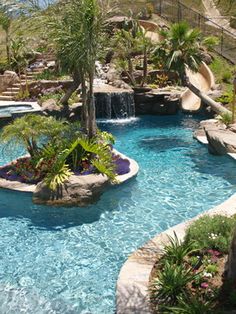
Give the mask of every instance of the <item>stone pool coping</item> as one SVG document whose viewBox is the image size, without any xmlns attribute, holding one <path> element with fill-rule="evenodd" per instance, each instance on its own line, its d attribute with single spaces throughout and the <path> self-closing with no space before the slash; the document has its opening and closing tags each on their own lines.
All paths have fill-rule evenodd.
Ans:
<svg viewBox="0 0 236 314">
<path fill-rule="evenodd" d="M 149 241 L 142 247 L 137 250 L 132 254 L 121 268 L 117 282 L 116 293 L 116 313 L 119 314 L 135 314 L 133 313 L 152 314 L 149 306 L 148 289 L 149 281 L 153 267 L 158 257 L 162 252 L 165 244 L 168 240 L 168 236 L 173 236 L 175 231 L 178 238 L 181 240 L 183 239 L 187 228 L 192 222 L 205 215 L 214 215 L 219 214 L 229 216 L 236 214 L 236 192 L 234 195 L 219 205 L 207 211 L 200 214 L 186 222 L 181 223 L 159 234 Z"/>
<path fill-rule="evenodd" d="M 7 117 L 8 116 L 9 118 L 12 117 L 20 116 L 27 113 L 37 113 L 42 112 L 42 108 L 40 106 L 37 102 L 27 101 L 7 101 L 3 100 L 5 101 L 0 101 L 0 108 L 7 106 L 13 106 L 11 107 L 22 105 L 30 105 L 32 106 L 32 110 L 24 110 L 17 112 L 13 112 L 8 115 L 4 115 L 2 118 L 2 119 Z"/>
<path fill-rule="evenodd" d="M 1 178 L 0 179 L 0 188 L 21 192 L 34 193 L 36 189 L 37 184 L 30 184 L 24 183 L 17 181 L 12 181 Z M 125 159 L 128 159 L 130 163 L 130 169 L 129 173 L 122 175 L 118 175 L 116 178 L 119 184 L 123 183 L 129 180 L 134 177 L 138 174 L 139 168 L 138 164 L 135 160 L 130 158 L 125 155 L 114 149 L 113 148 L 114 153 L 118 154 L 120 156 Z"/>
</svg>

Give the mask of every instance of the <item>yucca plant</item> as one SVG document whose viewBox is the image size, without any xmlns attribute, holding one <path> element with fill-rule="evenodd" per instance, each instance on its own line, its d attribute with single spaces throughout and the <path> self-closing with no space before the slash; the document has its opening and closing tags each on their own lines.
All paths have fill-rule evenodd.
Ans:
<svg viewBox="0 0 236 314">
<path fill-rule="evenodd" d="M 187 285 L 191 283 L 195 278 L 196 274 L 192 273 L 192 268 L 186 268 L 183 264 L 179 265 L 173 264 L 168 261 L 166 261 L 162 269 L 158 271 L 155 278 L 152 283 L 151 288 L 151 298 L 153 303 L 155 304 L 176 305 L 179 297 L 188 292 Z"/>
<path fill-rule="evenodd" d="M 193 296 L 186 296 L 186 295 L 178 298 L 178 305 L 173 307 L 165 307 L 165 313 L 180 314 L 211 314 L 216 311 L 213 309 L 213 305 L 212 302 L 208 301 L 203 301 L 200 296 L 197 295 Z"/>
<path fill-rule="evenodd" d="M 168 241 L 169 243 L 165 246 L 163 251 L 164 255 L 163 260 L 178 265 L 180 265 L 184 262 L 184 258 L 188 255 L 196 251 L 197 251 L 197 247 L 195 241 L 183 242 L 180 241 L 177 236 L 175 232 L 174 233 L 174 237 L 168 236 Z"/>
</svg>

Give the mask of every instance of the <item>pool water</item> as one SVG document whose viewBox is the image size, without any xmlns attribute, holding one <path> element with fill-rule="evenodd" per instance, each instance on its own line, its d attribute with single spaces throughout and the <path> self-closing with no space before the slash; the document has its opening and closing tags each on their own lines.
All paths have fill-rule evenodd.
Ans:
<svg viewBox="0 0 236 314">
<path fill-rule="evenodd" d="M 26 105 L 22 104 L 23 105 L 14 105 L 10 106 L 12 105 L 6 106 L 0 106 L 0 116 L 2 115 L 4 115 L 2 116 L 11 114 L 15 112 L 19 112 L 28 110 L 32 110 L 34 108 L 30 105 Z"/>
<path fill-rule="evenodd" d="M 84 208 L 61 208 L 32 205 L 31 195 L 1 190 L 0 195 L 0 313 L 34 313 L 84 314 L 93 313 L 111 314 L 115 312 L 115 287 L 120 268 L 131 252 L 158 233 L 222 202 L 236 191 L 235 162 L 228 157 L 220 157 L 209 155 L 206 147 L 199 144 L 192 138 L 192 131 L 198 122 L 192 116 L 180 116 L 162 117 L 145 117 L 134 119 L 128 123 L 100 123 L 101 128 L 113 132 L 117 139 L 116 148 L 136 160 L 140 167 L 139 175 L 126 184 L 112 188 L 104 194 L 98 204 Z M 13 156 L 4 149 L 0 160 L 1 164 L 22 153 L 20 148 L 15 148 Z"/>
</svg>

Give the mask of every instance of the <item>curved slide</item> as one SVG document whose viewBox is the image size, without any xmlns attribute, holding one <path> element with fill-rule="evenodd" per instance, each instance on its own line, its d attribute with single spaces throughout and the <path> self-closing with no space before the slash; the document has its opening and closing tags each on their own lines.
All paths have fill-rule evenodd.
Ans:
<svg viewBox="0 0 236 314">
<path fill-rule="evenodd" d="M 186 73 L 189 78 L 190 82 L 197 88 L 201 91 L 206 93 L 207 92 L 215 86 L 215 82 L 213 73 L 212 72 L 208 66 L 203 62 L 202 63 L 200 67 L 199 72 L 195 73 L 193 72 L 188 69 L 186 69 Z M 201 99 L 188 89 L 186 89 L 181 96 L 181 106 L 183 111 L 188 112 L 196 112 L 200 110 L 202 104 Z"/>
</svg>

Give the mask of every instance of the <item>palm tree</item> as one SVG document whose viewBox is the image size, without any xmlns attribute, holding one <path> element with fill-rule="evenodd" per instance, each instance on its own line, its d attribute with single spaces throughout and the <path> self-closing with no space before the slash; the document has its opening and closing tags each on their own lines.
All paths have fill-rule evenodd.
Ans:
<svg viewBox="0 0 236 314">
<path fill-rule="evenodd" d="M 54 139 L 65 130 L 65 125 L 63 121 L 59 121 L 52 117 L 47 117 L 33 114 L 29 114 L 24 116 L 20 118 L 15 119 L 12 123 L 4 127 L 1 136 L 1 140 L 8 143 L 12 142 L 16 144 L 20 144 L 23 145 L 30 155 L 32 158 L 38 153 L 39 147 L 39 141 L 44 137 L 46 137 L 53 140 Z"/>
<path fill-rule="evenodd" d="M 205 46 L 211 47 L 216 40 L 214 37 L 203 37 L 201 32 L 197 29 L 191 29 L 186 22 L 180 22 L 171 26 L 170 30 L 160 33 L 165 38 L 157 47 L 154 52 L 156 62 L 161 65 L 164 70 L 171 71 L 175 71 L 181 80 L 183 86 L 186 86 L 206 104 L 210 106 L 214 111 L 220 114 L 228 114 L 231 112 L 220 104 L 216 102 L 192 84 L 186 74 L 186 67 L 194 72 L 198 71 L 203 59 L 202 50 L 202 46 L 207 45 Z"/>
<path fill-rule="evenodd" d="M 156 59 L 160 64 L 161 62 L 163 68 L 168 71 L 170 70 L 175 71 L 178 75 L 183 85 L 186 85 L 186 65 L 191 71 L 197 72 L 202 61 L 202 54 L 200 49 L 202 40 L 202 33 L 197 29 L 190 29 L 188 23 L 184 22 L 180 22 L 172 25 L 169 31 L 162 32 L 161 35 L 165 38 L 158 46 L 154 51 Z"/>
<path fill-rule="evenodd" d="M 62 67 L 70 72 L 73 78 L 73 83 L 61 101 L 64 105 L 68 102 L 68 97 L 76 90 L 81 83 L 82 92 L 83 114 L 83 125 L 90 138 L 94 136 L 96 132 L 96 128 L 95 109 L 93 91 L 93 85 L 95 70 L 95 62 L 104 50 L 104 33 L 107 11 L 103 1 L 95 0 L 74 0 L 57 5 L 53 16 L 50 20 L 51 32 L 51 37 L 55 45 L 56 51 Z"/>
<path fill-rule="evenodd" d="M 134 72 L 133 59 L 136 54 L 142 53 L 143 57 L 143 78 L 141 84 L 142 87 L 146 82 L 147 74 L 147 70 L 148 56 L 153 46 L 150 38 L 147 38 L 145 30 L 142 28 L 139 22 L 136 18 L 133 18 L 133 14 L 131 14 L 131 25 L 130 29 L 126 29 L 126 28 L 116 31 L 113 41 L 113 45 L 115 49 L 115 55 L 118 60 L 118 66 L 123 70 L 130 81 L 131 85 L 135 86 L 136 84 L 134 76 Z"/>
</svg>

